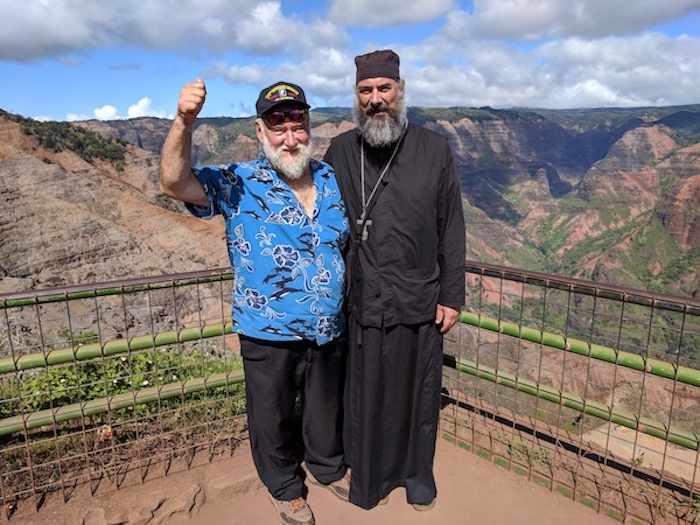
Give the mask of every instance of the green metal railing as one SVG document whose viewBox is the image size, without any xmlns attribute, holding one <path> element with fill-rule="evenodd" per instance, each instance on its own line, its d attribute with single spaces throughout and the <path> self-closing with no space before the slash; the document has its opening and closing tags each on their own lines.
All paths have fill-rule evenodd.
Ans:
<svg viewBox="0 0 700 525">
<path fill-rule="evenodd" d="M 538 384 L 538 383 L 452 356 L 445 356 L 445 364 L 461 371 L 568 407 L 602 419 L 634 429 L 697 451 L 700 441 L 700 436 L 679 428 L 669 427 L 649 418 L 640 418 L 628 412 L 616 411 L 602 403 Z M 570 351 L 590 358 L 671 379 L 694 386 L 700 386 L 700 371 L 681 367 L 604 347 L 562 337 L 471 313 L 462 313 L 460 322 L 561 350 Z M 0 359 L 0 373 L 5 373 L 118 355 L 190 341 L 194 341 L 231 333 L 231 322 L 220 325 L 206 326 L 106 342 L 81 345 L 75 348 L 53 350 L 44 354 L 24 355 L 17 359 L 6 358 Z M 139 390 L 133 394 L 124 394 L 110 398 L 92 400 L 80 405 L 73 405 L 0 420 L 0 436 L 53 423 L 75 419 L 131 404 L 141 404 L 169 398 L 175 395 L 196 392 L 213 385 L 222 386 L 222 375 L 190 380 L 187 384 Z M 242 373 L 234 376 L 234 382 L 242 381 Z"/>
<path fill-rule="evenodd" d="M 222 286 L 233 278 L 228 268 L 209 271 L 0 295 L 0 313 L 4 314 L 5 329 L 0 325 L 0 348 L 5 350 L 0 359 L 0 380 L 20 391 L 28 379 L 77 369 L 82 364 L 125 361 L 157 351 L 186 354 L 209 340 L 228 346 L 231 334 L 229 286 Z M 577 298 L 587 297 L 636 307 L 652 313 L 665 312 L 682 317 L 683 321 L 663 330 L 675 330 L 673 340 L 700 337 L 700 302 L 497 266 L 470 262 L 466 266 L 467 274 L 474 279 L 467 306 L 460 316 L 461 326 L 491 334 L 495 345 L 532 345 L 528 352 L 546 348 L 612 367 L 615 376 L 623 370 L 639 375 L 642 395 L 650 378 L 671 382 L 673 392 L 682 387 L 700 395 L 700 372 L 692 357 L 683 364 L 678 356 L 668 354 L 669 360 L 652 357 L 648 347 L 636 353 L 567 333 L 567 325 L 559 333 L 546 329 L 544 319 L 526 319 L 522 305 L 518 322 L 499 316 L 503 304 L 541 302 L 543 312 L 553 299 L 547 290 Z M 14 444 L 0 453 L 28 456 L 22 472 L 41 462 L 33 457 L 33 439 L 46 440 L 47 431 L 62 440 L 59 425 L 71 423 L 70 432 L 87 432 L 90 426 L 118 411 L 146 406 L 160 407 L 165 401 L 194 399 L 214 389 L 239 385 L 244 381 L 243 370 L 206 374 L 182 381 L 134 389 L 129 392 L 88 399 L 12 414 L 0 420 L 0 437 Z M 700 451 L 700 436 L 696 428 L 685 428 L 674 417 L 688 408 L 658 407 L 669 413 L 662 418 L 642 412 L 643 399 L 637 411 L 622 408 L 578 392 L 486 364 L 472 345 L 490 344 L 459 339 L 458 347 L 478 355 L 474 358 L 445 351 L 444 367 L 492 385 L 526 395 L 595 419 L 628 428 L 691 451 Z M 94 339 L 80 344 L 76 326 L 85 324 L 86 311 L 99 322 Z M 124 326 L 108 327 L 100 322 L 105 301 L 110 301 L 109 308 L 124 318 Z M 46 395 L 69 394 L 83 387 L 79 384 L 42 387 Z M 19 398 L 1 400 L 14 406 L 31 407 L 31 396 L 23 393 Z M 496 299 L 485 299 L 484 280 L 498 282 Z M 57 332 L 68 327 L 69 342 L 61 345 Z M 505 283 L 521 287 L 519 293 L 502 291 Z M 642 325 L 649 334 L 658 328 L 649 319 Z M 208 317 L 200 313 L 207 301 L 214 304 Z M 13 490 L 6 486 L 2 490 L 5 500 Z M 566 310 L 566 320 L 577 316 L 575 312 Z M 226 425 L 225 420 L 209 422 L 214 426 Z M 25 332 L 30 344 L 19 340 Z M 168 324 L 175 325 L 176 329 L 161 329 Z M 476 386 L 474 392 L 484 392 L 483 386 Z M 175 297 L 175 290 L 181 290 L 184 295 Z M 38 494 L 43 490 L 39 485 L 33 491 Z"/>
<path fill-rule="evenodd" d="M 548 386 L 482 365 L 478 365 L 472 361 L 445 355 L 444 360 L 445 365 L 476 377 L 490 381 L 498 384 L 586 414 L 639 431 L 689 449 L 698 450 L 700 443 L 700 435 L 674 426 L 667 426 L 660 422 L 649 418 L 639 416 L 628 411 L 616 410 L 603 403 L 568 392 L 559 390 Z"/>
<path fill-rule="evenodd" d="M 90 400 L 83 403 L 66 405 L 53 409 L 49 409 L 4 419 L 0 421 L 0 436 L 16 433 L 64 422 L 81 419 L 90 416 L 98 415 L 119 409 L 160 402 L 170 399 L 193 394 L 220 387 L 230 386 L 244 381 L 243 371 L 227 373 L 222 373 L 202 378 L 191 379 L 183 383 L 162 385 L 158 387 L 148 388 L 104 398 Z"/>
<path fill-rule="evenodd" d="M 191 328 L 150 335 L 137 336 L 127 339 L 114 340 L 103 343 L 89 343 L 70 348 L 56 349 L 41 353 L 23 355 L 16 358 L 0 358 L 0 374 L 22 371 L 81 361 L 85 361 L 103 357 L 111 357 L 154 348 L 219 336 L 232 333 L 232 322 L 222 324 Z"/>
<path fill-rule="evenodd" d="M 513 337 L 553 348 L 570 352 L 596 360 L 613 364 L 634 370 L 651 374 L 694 386 L 700 386 L 700 371 L 666 362 L 656 359 L 642 356 L 583 341 L 545 332 L 473 313 L 463 312 L 460 318 L 461 322 Z"/>
</svg>

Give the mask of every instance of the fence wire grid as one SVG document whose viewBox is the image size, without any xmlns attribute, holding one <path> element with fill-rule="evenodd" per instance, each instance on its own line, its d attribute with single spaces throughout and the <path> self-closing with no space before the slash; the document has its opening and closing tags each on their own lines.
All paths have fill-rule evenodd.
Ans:
<svg viewBox="0 0 700 525">
<path fill-rule="evenodd" d="M 552 490 L 626 523 L 700 523 L 699 469 L 700 405 L 700 302 L 480 263 L 466 263 L 468 281 L 461 321 L 445 337 L 441 437 Z M 115 490 L 230 455 L 247 436 L 243 375 L 237 337 L 230 332 L 231 273 L 225 268 L 208 271 L 0 295 L 0 451 L 2 466 L 0 492 L 7 519 L 72 499 Z"/>
</svg>

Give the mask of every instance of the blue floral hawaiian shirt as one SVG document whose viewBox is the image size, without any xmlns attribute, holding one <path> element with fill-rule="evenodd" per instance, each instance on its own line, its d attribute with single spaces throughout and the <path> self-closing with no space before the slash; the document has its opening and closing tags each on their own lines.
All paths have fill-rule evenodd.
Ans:
<svg viewBox="0 0 700 525">
<path fill-rule="evenodd" d="M 342 252 L 349 234 L 349 226 L 344 207 L 332 168 L 327 164 L 312 159 L 311 168 L 317 193 L 313 217 L 308 216 L 286 182 L 280 177 L 262 154 L 257 160 L 244 163 L 202 167 L 193 171 L 204 187 L 210 202 L 210 207 L 186 206 L 196 217 L 209 218 L 220 213 L 225 219 L 229 257 L 234 275 L 232 312 L 234 331 L 257 339 L 283 341 L 307 339 L 323 345 L 343 333 L 346 328 L 343 310 L 344 264 Z"/>
</svg>

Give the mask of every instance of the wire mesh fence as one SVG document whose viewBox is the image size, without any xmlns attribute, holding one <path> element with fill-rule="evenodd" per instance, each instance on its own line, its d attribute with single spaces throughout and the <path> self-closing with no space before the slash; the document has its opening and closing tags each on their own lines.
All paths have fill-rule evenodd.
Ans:
<svg viewBox="0 0 700 525">
<path fill-rule="evenodd" d="M 699 466 L 700 414 L 700 303 L 693 301 L 489 265 L 468 264 L 467 304 L 462 322 L 446 339 L 444 388 L 451 407 L 443 412 L 442 426 L 446 437 L 473 451 L 536 482 L 627 523 L 700 523 Z"/>
<path fill-rule="evenodd" d="M 700 303 L 495 266 L 469 263 L 465 306 L 461 321 L 445 338 L 443 437 L 531 480 L 627 523 L 698 523 L 700 513 L 698 448 L 700 425 Z M 247 436 L 242 366 L 230 321 L 230 273 L 225 269 L 0 296 L 0 491 L 6 518 L 26 514 L 51 503 L 113 490 L 230 455 Z"/>
<path fill-rule="evenodd" d="M 1 464 L 0 491 L 7 517 L 44 505 L 49 498 L 61 500 L 118 488 L 231 452 L 246 435 L 242 366 L 237 350 L 237 338 L 230 333 L 230 275 L 222 271 L 213 271 L 2 296 L 3 323 L 0 332 L 0 457 Z"/>
</svg>

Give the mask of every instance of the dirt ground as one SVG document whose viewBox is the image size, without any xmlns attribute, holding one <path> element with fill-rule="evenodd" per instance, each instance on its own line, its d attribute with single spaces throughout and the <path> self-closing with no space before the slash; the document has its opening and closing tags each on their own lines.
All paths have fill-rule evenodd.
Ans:
<svg viewBox="0 0 700 525">
<path fill-rule="evenodd" d="M 421 514 L 406 503 L 405 491 L 400 488 L 391 493 L 388 504 L 368 511 L 340 501 L 324 488 L 310 485 L 308 499 L 319 525 L 377 524 L 406 525 L 467 523 L 501 525 L 611 524 L 623 522 L 628 525 L 691 525 L 697 522 L 698 507 L 681 494 L 689 482 L 680 470 L 677 478 L 665 472 L 663 480 L 667 490 L 659 492 L 655 467 L 656 453 L 646 436 L 640 435 L 633 440 L 619 428 L 609 434 L 599 429 L 586 434 L 586 439 L 561 431 L 531 432 L 525 419 L 508 419 L 505 412 L 498 414 L 499 424 L 494 424 L 495 415 L 479 408 L 466 411 L 465 407 L 448 405 L 443 409 L 442 438 L 438 440 L 435 467 L 438 496 L 435 508 Z M 84 481 L 47 493 L 37 512 L 33 498 L 20 499 L 8 516 L 0 515 L 0 521 L 14 525 L 144 525 L 274 524 L 280 522 L 256 474 L 243 428 L 238 439 L 220 441 L 218 446 L 200 448 L 197 453 L 175 441 L 161 442 L 151 451 L 143 447 L 138 462 L 126 462 L 116 470 L 101 468 L 99 476 L 64 478 Z M 630 470 L 628 443 L 636 443 L 637 454 L 645 453 L 645 466 Z M 690 465 L 688 458 L 671 455 L 666 459 Z M 602 435 L 612 450 L 594 444 Z M 558 436 L 554 445 L 550 436 Z"/>
<path fill-rule="evenodd" d="M 325 489 L 313 485 L 309 487 L 308 499 L 319 525 L 380 524 L 423 525 L 428 524 L 559 525 L 611 525 L 619 522 L 592 509 L 520 477 L 446 441 L 439 439 L 435 467 L 438 495 L 436 506 L 429 512 L 419 513 L 406 503 L 404 489 L 397 489 L 391 494 L 387 505 L 367 511 L 341 501 Z M 46 505 L 37 513 L 14 517 L 8 521 L 14 525 L 162 525 L 266 525 L 279 523 L 277 515 L 256 475 L 248 447 L 242 446 L 235 451 L 233 457 L 147 481 L 99 496 L 73 500 L 65 504 Z"/>
</svg>

